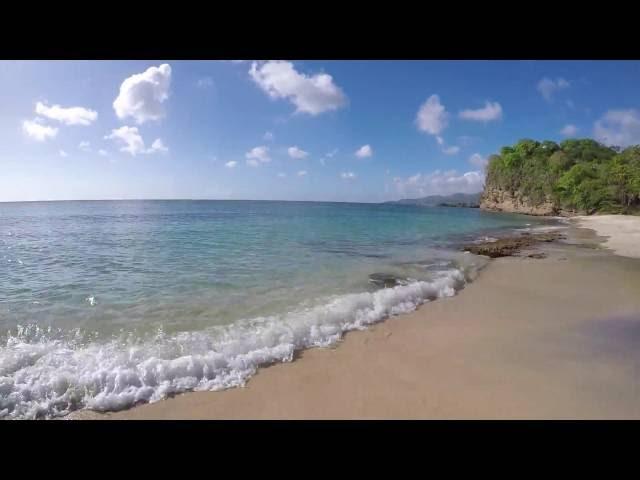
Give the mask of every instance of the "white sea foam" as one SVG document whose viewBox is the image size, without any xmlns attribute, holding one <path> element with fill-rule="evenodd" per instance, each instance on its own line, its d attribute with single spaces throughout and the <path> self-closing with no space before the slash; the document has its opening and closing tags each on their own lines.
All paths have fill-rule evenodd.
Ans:
<svg viewBox="0 0 640 480">
<path fill-rule="evenodd" d="M 170 394 L 192 390 L 217 390 L 243 385 L 256 371 L 259 366 L 275 362 L 291 361 L 296 350 L 314 346 L 328 346 L 337 342 L 345 331 L 364 328 L 387 317 L 413 311 L 422 303 L 442 297 L 452 296 L 470 278 L 475 275 L 475 269 L 468 266 L 463 269 L 452 269 L 435 273 L 431 281 L 417 281 L 410 284 L 369 292 L 356 293 L 332 297 L 314 306 L 278 316 L 256 318 L 221 327 L 169 335 L 159 332 L 154 338 L 133 340 L 132 336 L 105 341 L 88 341 L 80 336 L 57 336 L 48 331 L 21 328 L 17 335 L 8 335 L 6 345 L 0 347 L 0 418 L 35 418 L 60 416 L 82 407 L 102 411 L 123 409 L 140 402 L 155 402 Z"/>
</svg>

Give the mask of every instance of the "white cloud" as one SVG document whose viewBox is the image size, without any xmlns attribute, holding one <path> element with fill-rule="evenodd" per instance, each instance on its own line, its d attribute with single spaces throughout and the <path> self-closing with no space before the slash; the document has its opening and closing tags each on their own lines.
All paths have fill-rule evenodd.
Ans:
<svg viewBox="0 0 640 480">
<path fill-rule="evenodd" d="M 285 178 L 286 177 L 286 173 L 281 172 L 276 175 L 281 178 Z"/>
<path fill-rule="evenodd" d="M 293 146 L 288 148 L 288 155 L 292 158 L 298 159 L 302 159 L 308 156 L 308 152 L 305 151 L 301 149 L 296 146 Z"/>
<path fill-rule="evenodd" d="M 307 171 L 305 170 L 300 170 L 302 171 L 298 171 L 297 174 L 299 176 L 305 176 L 307 175 Z"/>
<path fill-rule="evenodd" d="M 224 164 L 228 168 L 235 168 L 237 164 L 237 161 L 230 161 Z"/>
<path fill-rule="evenodd" d="M 452 146 L 446 147 L 445 145 L 446 143 L 443 137 L 439 135 L 435 137 L 438 144 L 441 148 L 442 152 L 448 155 L 454 155 L 460 152 L 460 147 L 456 146 Z"/>
<path fill-rule="evenodd" d="M 335 84 L 331 75 L 324 73 L 308 76 L 297 71 L 292 63 L 287 61 L 268 61 L 263 63 L 253 62 L 249 73 L 254 82 L 273 99 L 285 98 L 291 101 L 296 107 L 296 112 L 308 113 L 312 115 L 317 115 L 324 112 L 338 109 L 346 104 L 346 97 L 342 90 Z"/>
<path fill-rule="evenodd" d="M 202 77 L 196 82 L 196 86 L 199 88 L 210 88 L 214 86 L 213 78 L 209 77 Z"/>
<path fill-rule="evenodd" d="M 558 78 L 555 80 L 546 77 L 541 79 L 537 85 L 537 88 L 545 99 L 550 102 L 555 92 L 559 90 L 568 88 L 571 84 L 563 78 Z"/>
<path fill-rule="evenodd" d="M 165 116 L 163 104 L 168 98 L 171 79 L 171 67 L 167 64 L 163 64 L 158 67 L 150 67 L 145 72 L 133 75 L 124 80 L 120 87 L 119 95 L 112 104 L 118 118 L 123 119 L 131 116 L 139 125 L 149 120 L 159 120 Z"/>
<path fill-rule="evenodd" d="M 133 156 L 140 154 L 167 153 L 168 149 L 163 143 L 160 138 L 156 139 L 152 144 L 151 148 L 147 149 L 145 146 L 145 142 L 139 132 L 137 127 L 124 126 L 117 129 L 113 129 L 110 135 L 105 136 L 104 139 L 110 139 L 115 141 L 121 145 L 120 151 L 126 152 Z"/>
<path fill-rule="evenodd" d="M 262 164 L 270 162 L 272 160 L 269 156 L 269 148 L 265 146 L 258 146 L 255 147 L 245 154 L 246 159 L 247 159 L 246 163 L 252 167 L 256 167 Z"/>
<path fill-rule="evenodd" d="M 78 146 L 79 149 L 86 152 L 90 152 L 91 150 L 90 142 L 86 141 L 81 141 Z"/>
<path fill-rule="evenodd" d="M 36 113 L 50 119 L 58 121 L 66 125 L 82 125 L 87 126 L 94 122 L 98 116 L 97 112 L 83 107 L 71 107 L 65 108 L 58 105 L 49 106 L 41 102 L 37 102 L 36 107 Z"/>
<path fill-rule="evenodd" d="M 448 155 L 454 155 L 460 152 L 460 147 L 456 146 L 450 146 L 442 149 L 443 153 L 447 154 Z"/>
<path fill-rule="evenodd" d="M 364 145 L 358 149 L 355 153 L 355 156 L 359 158 L 363 158 L 370 157 L 373 155 L 373 151 L 370 145 L 366 144 L 368 145 Z"/>
<path fill-rule="evenodd" d="M 441 103 L 438 95 L 434 94 L 429 97 L 419 108 L 416 118 L 416 123 L 419 130 L 426 132 L 432 135 L 438 135 L 447 127 L 448 123 L 449 114 Z"/>
<path fill-rule="evenodd" d="M 103 149 L 99 149 L 101 150 L 98 150 L 98 154 L 102 156 L 107 156 L 108 154 L 109 153 L 105 150 Z"/>
<path fill-rule="evenodd" d="M 326 164 L 326 159 L 324 158 L 320 158 L 319 161 L 322 166 L 325 166 Z"/>
<path fill-rule="evenodd" d="M 23 121 L 22 128 L 24 133 L 30 137 L 37 141 L 42 142 L 50 138 L 55 138 L 58 132 L 58 128 L 47 126 L 42 124 L 42 119 L 37 118 L 32 121 L 28 120 Z"/>
<path fill-rule="evenodd" d="M 342 172 L 339 176 L 343 179 L 354 179 L 356 178 L 356 174 L 352 172 Z"/>
<path fill-rule="evenodd" d="M 479 109 L 467 109 L 459 112 L 459 117 L 466 120 L 479 121 L 485 122 L 499 120 L 502 116 L 502 106 L 497 102 L 492 102 L 486 101 L 484 107 Z"/>
<path fill-rule="evenodd" d="M 68 157 L 68 153 L 61 149 L 60 151 L 59 149 L 59 155 L 64 158 L 64 157 Z"/>
<path fill-rule="evenodd" d="M 488 163 L 488 159 L 484 157 L 478 153 L 475 153 L 470 156 L 468 160 L 470 164 L 474 165 L 475 167 L 484 169 Z"/>
<path fill-rule="evenodd" d="M 331 158 L 335 156 L 338 152 L 339 150 L 337 149 L 335 149 L 325 155 L 327 157 Z"/>
<path fill-rule="evenodd" d="M 575 125 L 571 124 L 568 124 L 564 126 L 560 132 L 562 135 L 567 136 L 575 136 L 579 130 Z"/>
<path fill-rule="evenodd" d="M 145 153 L 156 153 L 154 152 L 166 153 L 170 150 L 165 146 L 160 138 L 157 138 L 152 144 L 151 148 Z"/>
<path fill-rule="evenodd" d="M 409 198 L 426 196 L 431 195 L 446 195 L 456 193 L 476 193 L 482 191 L 484 184 L 484 175 L 479 171 L 470 171 L 463 174 L 459 174 L 454 170 L 443 172 L 437 170 L 429 174 L 419 174 L 406 178 L 394 177 L 394 183 L 396 190 L 396 195 L 401 198 Z"/>
<path fill-rule="evenodd" d="M 597 140 L 607 145 L 625 147 L 632 145 L 640 144 L 640 111 L 633 109 L 626 110 L 608 110 L 603 117 L 594 123 L 594 135 Z"/>
<path fill-rule="evenodd" d="M 138 127 L 133 127 L 124 126 L 117 129 L 113 129 L 111 134 L 104 137 L 104 139 L 111 139 L 122 145 L 121 151 L 126 152 L 134 156 L 145 152 L 145 146 L 144 141 L 138 132 Z"/>
<path fill-rule="evenodd" d="M 268 131 L 263 135 L 263 139 L 266 141 L 273 141 L 274 139 L 274 135 L 272 132 Z"/>
</svg>

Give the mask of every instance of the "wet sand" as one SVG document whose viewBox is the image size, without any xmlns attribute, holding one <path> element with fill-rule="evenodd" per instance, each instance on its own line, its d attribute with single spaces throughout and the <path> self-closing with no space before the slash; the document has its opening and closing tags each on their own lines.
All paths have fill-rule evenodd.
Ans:
<svg viewBox="0 0 640 480">
<path fill-rule="evenodd" d="M 78 412 L 70 418 L 133 419 L 527 419 L 640 418 L 640 261 L 614 255 L 607 249 L 599 248 L 592 230 L 572 229 L 569 242 L 586 245 L 546 244 L 535 249 L 549 255 L 541 260 L 525 256 L 493 259 L 476 280 L 457 295 L 427 304 L 415 312 L 386 320 L 364 332 L 350 332 L 336 348 L 304 350 L 294 362 L 262 368 L 244 387 L 218 392 L 194 392 L 120 412 L 105 414 Z"/>
<path fill-rule="evenodd" d="M 640 216 L 620 215 L 597 215 L 595 216 L 585 216 L 575 217 L 574 222 L 579 226 L 595 230 L 598 235 L 606 237 L 605 246 L 612 249 L 616 254 L 636 258 L 640 258 Z"/>
</svg>

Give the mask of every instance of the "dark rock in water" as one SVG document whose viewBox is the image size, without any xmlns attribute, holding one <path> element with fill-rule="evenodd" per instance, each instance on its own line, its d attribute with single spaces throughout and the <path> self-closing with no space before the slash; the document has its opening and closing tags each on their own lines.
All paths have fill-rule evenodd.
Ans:
<svg viewBox="0 0 640 480">
<path fill-rule="evenodd" d="M 551 242 L 560 239 L 567 238 L 562 234 L 554 231 L 550 233 L 529 234 L 499 239 L 498 241 L 469 245 L 462 249 L 478 255 L 483 255 L 492 258 L 511 256 L 519 252 L 521 249 L 529 247 L 541 242 Z"/>
<path fill-rule="evenodd" d="M 392 274 L 380 273 L 375 273 L 370 275 L 369 276 L 369 282 L 375 285 L 380 287 L 387 288 L 394 287 L 405 283 L 402 279 Z"/>
<path fill-rule="evenodd" d="M 528 258 L 541 259 L 543 259 L 547 257 L 547 254 L 545 253 L 534 253 L 528 255 Z"/>
</svg>

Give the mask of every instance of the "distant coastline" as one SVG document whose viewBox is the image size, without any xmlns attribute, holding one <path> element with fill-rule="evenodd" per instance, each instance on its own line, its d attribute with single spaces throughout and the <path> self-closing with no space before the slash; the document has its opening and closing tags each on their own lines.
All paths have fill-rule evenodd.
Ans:
<svg viewBox="0 0 640 480">
<path fill-rule="evenodd" d="M 433 195 L 419 198 L 409 199 L 403 199 L 395 201 L 383 202 L 387 204 L 412 205 L 428 207 L 449 207 L 472 208 L 480 208 L 480 202 L 481 192 L 469 194 L 463 193 L 457 193 L 449 195 Z"/>
</svg>

